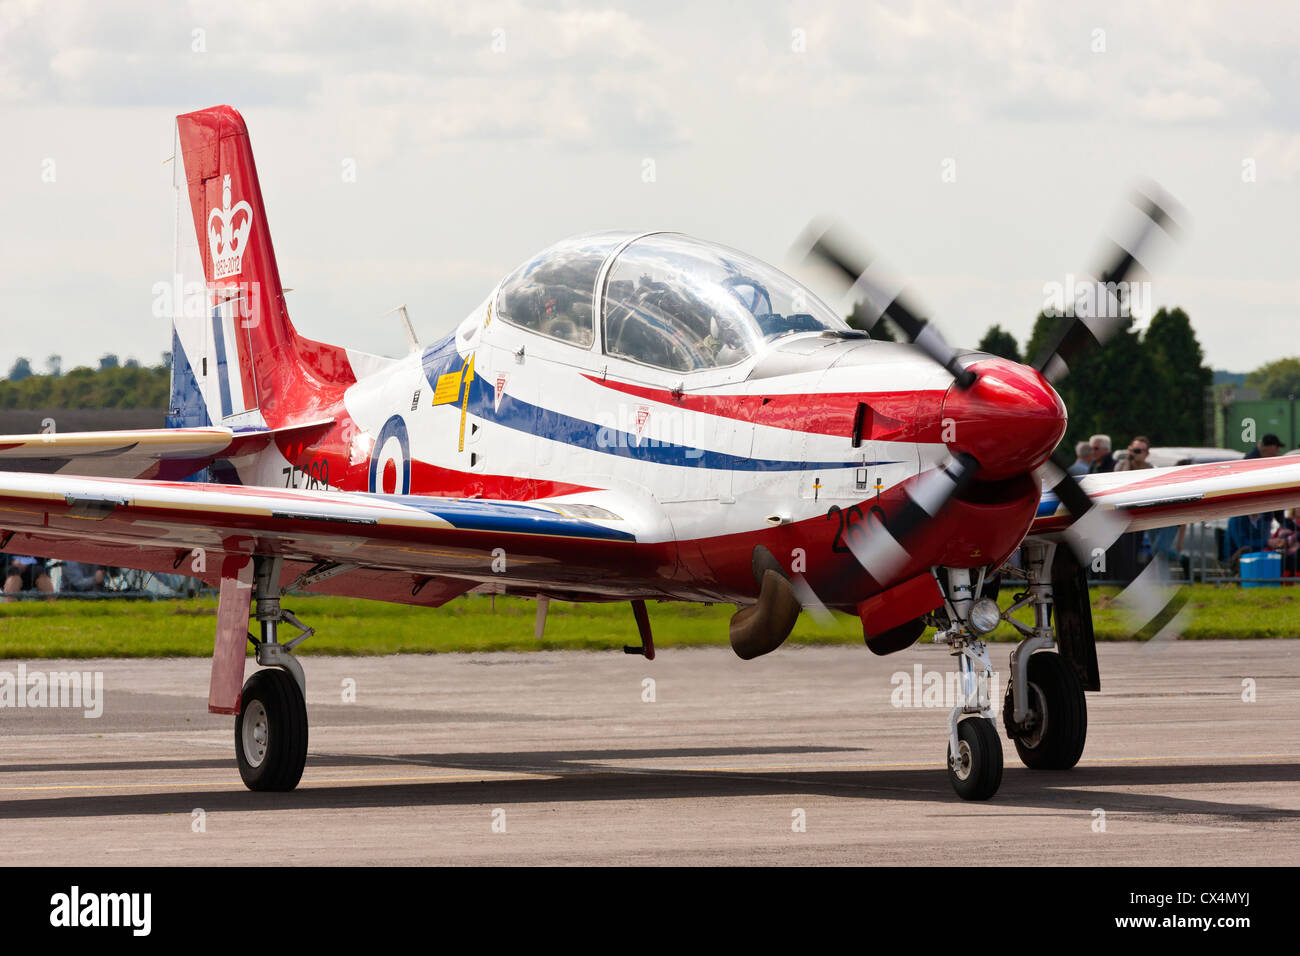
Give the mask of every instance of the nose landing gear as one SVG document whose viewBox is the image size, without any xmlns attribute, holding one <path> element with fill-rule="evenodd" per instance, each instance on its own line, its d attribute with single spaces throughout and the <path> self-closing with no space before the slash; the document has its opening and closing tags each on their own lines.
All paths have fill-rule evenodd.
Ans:
<svg viewBox="0 0 1300 956">
<path fill-rule="evenodd" d="M 984 800 L 994 795 L 1000 786 L 1003 770 L 1003 756 L 1001 743 L 993 722 L 981 716 L 971 716 L 957 722 L 958 748 L 955 756 L 950 743 L 948 753 L 948 772 L 950 783 L 959 796 L 969 800 Z"/>
<path fill-rule="evenodd" d="M 946 602 L 949 613 L 949 626 L 934 635 L 935 642 L 948 644 L 957 660 L 962 698 L 951 710 L 948 721 L 949 733 L 947 760 L 949 781 L 959 796 L 969 800 L 986 800 L 997 792 L 1003 775 L 1003 751 L 996 728 L 990 694 L 992 668 L 986 644 L 972 633 L 967 621 L 973 600 L 969 569 L 949 569 L 947 577 Z"/>
<path fill-rule="evenodd" d="M 1074 766 L 1082 756 L 1087 734 L 1087 710 L 1083 684 L 1070 647 L 1078 656 L 1080 627 L 1063 634 L 1060 654 L 1052 619 L 1054 544 L 1034 541 L 1023 545 L 1024 569 L 1003 569 L 1027 581 L 1027 591 L 997 617 L 1015 627 L 1024 637 L 1011 654 L 1011 679 L 1001 711 L 1005 728 L 1023 764 L 1030 769 L 1066 770 Z M 963 698 L 949 714 L 948 771 L 952 787 L 963 799 L 984 800 L 996 793 L 1002 778 L 1003 756 L 988 695 L 992 671 L 985 643 L 980 638 L 992 628 L 985 621 L 983 633 L 971 624 L 980 622 L 980 615 L 969 613 L 983 585 L 984 571 L 972 589 L 969 570 L 951 568 L 947 570 L 945 593 L 946 626 L 933 636 L 936 642 L 947 643 L 958 660 Z M 1086 668 L 1090 690 L 1099 688 L 1090 624 L 1086 629 L 1090 665 Z M 1014 619 L 1010 614 L 1032 604 L 1035 616 L 1033 628 Z M 1076 631 L 1075 645 L 1064 639 Z M 1089 614 L 1084 591 L 1082 613 Z"/>
</svg>

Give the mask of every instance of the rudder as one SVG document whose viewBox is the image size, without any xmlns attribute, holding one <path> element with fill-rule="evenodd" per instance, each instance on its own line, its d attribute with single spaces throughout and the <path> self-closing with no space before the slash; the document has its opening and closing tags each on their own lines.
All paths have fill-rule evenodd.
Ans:
<svg viewBox="0 0 1300 956">
<path fill-rule="evenodd" d="M 177 193 L 174 277 L 172 397 L 168 425 L 218 424 L 281 427 L 302 418 L 304 404 L 317 408 L 336 400 L 356 380 L 345 350 L 300 337 L 289 320 L 246 125 L 238 111 L 228 106 L 217 106 L 176 117 L 173 183 Z"/>
</svg>

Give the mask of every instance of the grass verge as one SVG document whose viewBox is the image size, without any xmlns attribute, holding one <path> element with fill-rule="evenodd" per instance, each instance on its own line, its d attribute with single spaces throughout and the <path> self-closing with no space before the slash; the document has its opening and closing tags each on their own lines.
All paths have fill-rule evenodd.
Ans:
<svg viewBox="0 0 1300 956">
<path fill-rule="evenodd" d="M 467 596 L 434 610 L 345 598 L 306 596 L 287 599 L 285 603 L 318 632 L 297 649 L 302 654 L 350 655 L 577 649 L 616 649 L 639 642 L 631 610 L 626 603 L 591 605 L 551 602 L 545 637 L 539 642 L 533 638 L 535 603 L 520 599 Z M 208 656 L 212 650 L 216 599 L 182 601 L 28 601 L 0 605 L 0 658 Z M 1190 622 L 1181 635 L 1186 639 L 1219 638 L 1279 638 L 1300 636 L 1300 589 L 1196 586 L 1187 589 Z M 726 645 L 731 605 L 652 604 L 649 609 L 657 647 Z M 862 641 L 860 622 L 854 617 L 836 614 L 833 626 L 822 630 L 804 614 L 788 642 L 796 644 L 856 644 Z M 1096 633 L 1100 640 L 1129 640 L 1135 637 L 1113 605 L 1115 589 L 1096 589 L 1092 593 Z M 993 640 L 1015 640 L 1015 631 L 1004 623 L 993 636 Z"/>
</svg>

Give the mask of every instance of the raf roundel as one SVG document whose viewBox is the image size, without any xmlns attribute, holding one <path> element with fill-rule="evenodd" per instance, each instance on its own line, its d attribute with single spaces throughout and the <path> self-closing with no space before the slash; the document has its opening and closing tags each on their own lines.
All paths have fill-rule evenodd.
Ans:
<svg viewBox="0 0 1300 956">
<path fill-rule="evenodd" d="M 401 416 L 395 415 L 387 420 L 376 441 L 370 462 L 369 477 L 369 490 L 374 493 L 407 495 L 410 491 L 411 468 L 407 427 Z"/>
</svg>

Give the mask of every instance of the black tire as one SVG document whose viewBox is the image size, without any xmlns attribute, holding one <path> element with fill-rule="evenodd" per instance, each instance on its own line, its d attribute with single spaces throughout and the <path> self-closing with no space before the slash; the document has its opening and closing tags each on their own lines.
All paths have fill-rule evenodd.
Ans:
<svg viewBox="0 0 1300 956">
<path fill-rule="evenodd" d="M 308 722 L 305 700 L 297 682 L 288 672 L 277 668 L 267 668 L 254 673 L 244 684 L 240 712 L 236 719 L 234 732 L 235 748 L 241 777 L 248 788 L 255 791 L 291 791 L 298 784 L 304 768 L 308 745 Z M 245 726 L 249 731 L 246 739 Z"/>
<path fill-rule="evenodd" d="M 997 730 L 992 721 L 976 715 L 960 720 L 957 727 L 961 759 L 961 764 L 955 769 L 950 758 L 948 765 L 949 780 L 958 795 L 967 800 L 987 800 L 996 793 L 1000 785 L 1003 772 L 1003 755 L 1001 743 Z M 947 751 L 951 759 L 951 745 Z"/>
<path fill-rule="evenodd" d="M 1011 735 L 1021 761 L 1030 769 L 1051 770 L 1071 769 L 1081 757 L 1087 737 L 1087 708 L 1083 689 L 1071 664 L 1058 654 L 1051 652 L 1038 652 L 1031 656 L 1028 665 L 1028 676 L 1031 708 L 1041 713 L 1040 724 L 1031 734 Z"/>
</svg>

